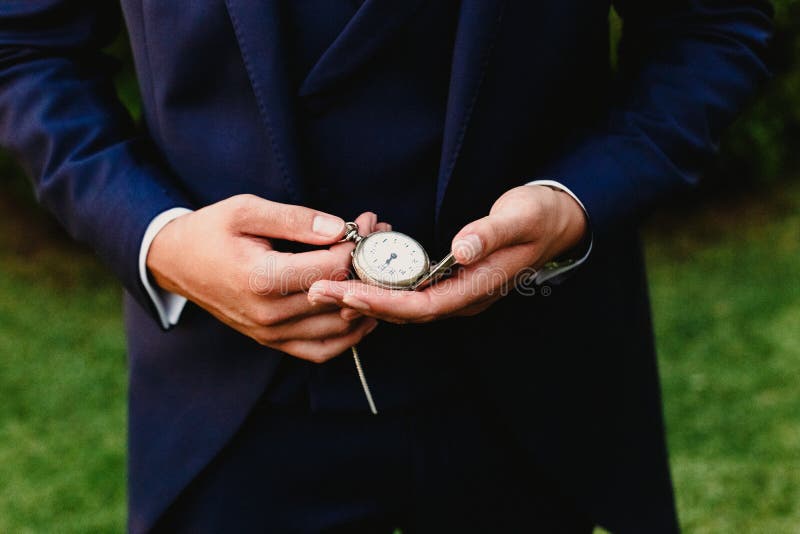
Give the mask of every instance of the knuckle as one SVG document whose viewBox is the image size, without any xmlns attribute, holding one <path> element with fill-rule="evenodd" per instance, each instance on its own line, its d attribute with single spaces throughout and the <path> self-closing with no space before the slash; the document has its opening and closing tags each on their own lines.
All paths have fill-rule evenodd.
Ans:
<svg viewBox="0 0 800 534">
<path fill-rule="evenodd" d="M 234 226 L 247 220 L 256 202 L 257 197 L 255 195 L 247 194 L 240 194 L 229 198 L 225 201 L 225 206 L 227 213 L 227 217 Z"/>
<path fill-rule="evenodd" d="M 257 311 L 255 315 L 255 319 L 258 324 L 264 326 L 270 326 L 275 324 L 280 321 L 280 317 L 278 312 L 270 308 L 265 308 Z"/>
<path fill-rule="evenodd" d="M 296 276 L 298 284 L 300 287 L 307 291 L 315 282 L 324 278 L 324 272 L 319 266 L 307 266 L 296 271 L 292 268 L 291 273 Z"/>
<path fill-rule="evenodd" d="M 509 242 L 512 234 L 508 226 L 499 221 L 492 220 L 488 222 L 488 231 L 485 232 L 485 238 L 488 242 L 488 248 L 492 250 L 496 249 L 500 244 Z"/>
<path fill-rule="evenodd" d="M 307 227 L 310 228 L 311 223 L 309 214 L 307 209 L 299 206 L 291 206 L 287 205 L 281 210 L 280 217 L 283 221 L 283 225 L 288 228 L 303 228 Z"/>
<path fill-rule="evenodd" d="M 247 285 L 251 292 L 262 297 L 271 297 L 275 295 L 276 287 L 276 283 L 274 279 L 272 266 L 267 262 L 251 262 L 253 265 L 248 275 Z M 259 322 L 260 317 L 257 313 L 254 319 Z"/>
<path fill-rule="evenodd" d="M 279 329 L 268 327 L 259 328 L 258 337 L 263 344 L 268 344 L 272 346 L 289 341 L 291 338 Z"/>
<path fill-rule="evenodd" d="M 316 364 L 322 364 L 328 361 L 332 356 L 328 354 L 324 351 L 318 350 L 314 350 L 308 354 L 308 360 Z"/>
<path fill-rule="evenodd" d="M 249 207 L 261 200 L 261 198 L 256 195 L 249 193 L 242 193 L 244 194 L 239 194 L 235 196 L 240 202 Z"/>
<path fill-rule="evenodd" d="M 340 336 L 349 333 L 354 328 L 353 324 L 347 321 L 340 319 L 335 325 L 332 330 L 332 333 L 337 336 Z"/>
<path fill-rule="evenodd" d="M 438 315 L 434 313 L 426 313 L 419 316 L 415 319 L 415 322 L 422 323 L 426 323 L 435 321 L 437 319 Z"/>
<path fill-rule="evenodd" d="M 281 294 L 279 280 L 277 280 L 273 277 L 266 278 L 261 290 L 258 294 L 261 296 L 269 298 L 274 298 L 282 295 Z M 271 323 L 274 316 L 273 312 L 267 312 L 265 319 L 265 323 Z"/>
<path fill-rule="evenodd" d="M 226 202 L 226 203 L 233 213 L 240 213 L 251 209 L 257 198 L 255 195 L 249 194 L 240 194 L 230 197 Z"/>
<path fill-rule="evenodd" d="M 349 250 L 337 251 L 339 250 L 327 250 L 323 256 L 320 256 L 320 261 L 314 268 L 309 269 L 310 275 L 306 278 L 310 285 L 318 280 L 324 279 L 335 280 L 344 280 L 348 278 L 350 274 L 350 257 Z"/>
<path fill-rule="evenodd" d="M 436 316 L 441 315 L 444 310 L 445 306 L 442 298 L 437 298 L 432 292 L 425 292 L 425 301 L 418 307 L 421 316 Z"/>
<path fill-rule="evenodd" d="M 339 249 L 329 250 L 329 265 L 332 270 L 336 271 L 349 272 L 352 264 L 352 249 L 348 247 L 342 247 Z"/>
<path fill-rule="evenodd" d="M 344 281 L 348 279 L 351 274 L 351 270 L 348 265 L 340 265 L 333 269 L 329 274 L 329 279 L 336 281 Z"/>
<path fill-rule="evenodd" d="M 528 211 L 529 217 L 534 221 L 538 221 L 547 215 L 549 205 L 548 204 L 549 197 L 545 198 L 541 195 L 537 194 L 538 195 L 532 195 L 530 199 L 529 198 Z"/>
<path fill-rule="evenodd" d="M 253 336 L 256 342 L 263 346 L 271 346 L 273 343 L 271 336 L 264 332 L 259 332 Z"/>
</svg>

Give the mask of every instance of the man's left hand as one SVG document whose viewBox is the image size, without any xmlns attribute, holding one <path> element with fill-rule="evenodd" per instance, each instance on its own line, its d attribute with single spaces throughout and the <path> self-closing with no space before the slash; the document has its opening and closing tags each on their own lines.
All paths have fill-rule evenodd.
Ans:
<svg viewBox="0 0 800 534">
<path fill-rule="evenodd" d="M 455 316 L 470 316 L 482 312 L 506 294 L 510 284 L 514 284 L 521 275 L 527 276 L 546 263 L 576 246 L 587 233 L 587 222 L 583 208 L 567 193 L 538 185 L 527 185 L 512 189 L 498 199 L 487 216 L 465 226 L 452 240 L 452 249 L 461 268 L 456 276 L 437 283 L 421 291 L 393 291 L 365 284 L 355 280 L 345 281 L 320 280 L 309 288 L 309 299 L 312 303 L 325 304 L 336 303 L 342 307 L 343 317 L 350 318 L 359 314 L 395 323 L 424 323 Z"/>
</svg>

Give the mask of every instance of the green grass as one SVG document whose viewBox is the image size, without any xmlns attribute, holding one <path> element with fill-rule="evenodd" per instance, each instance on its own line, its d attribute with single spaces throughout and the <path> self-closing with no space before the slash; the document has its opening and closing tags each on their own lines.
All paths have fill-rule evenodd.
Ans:
<svg viewBox="0 0 800 534">
<path fill-rule="evenodd" d="M 43 219 L 17 215 L 7 202 L 0 202 L 0 337 L 0 533 L 47 532 L 123 532 L 125 509 L 124 469 L 126 372 L 124 343 L 120 317 L 120 292 L 115 283 L 87 252 L 54 243 L 59 233 Z"/>
<path fill-rule="evenodd" d="M 651 235 L 648 258 L 672 464 L 681 520 L 687 532 L 800 532 L 800 299 L 800 187 L 796 184 L 769 198 L 757 198 L 703 212 L 671 232 L 658 232 L 658 221 Z"/>
<path fill-rule="evenodd" d="M 648 258 L 672 464 L 680 515 L 686 532 L 711 533 L 747 532 L 786 533 L 800 531 L 800 256 L 800 184 L 781 192 L 737 202 L 704 207 L 683 217 L 660 217 L 648 227 Z M 47 219 L 27 208 L 18 211 L 0 196 L 0 532 L 118 532 L 123 530 L 126 366 L 120 315 L 120 292 L 114 282 L 86 251 L 64 243 L 59 231 Z"/>
</svg>

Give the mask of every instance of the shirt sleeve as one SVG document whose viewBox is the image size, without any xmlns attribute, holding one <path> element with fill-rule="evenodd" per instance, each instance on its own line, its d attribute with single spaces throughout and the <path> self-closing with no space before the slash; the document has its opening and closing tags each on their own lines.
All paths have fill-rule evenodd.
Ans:
<svg viewBox="0 0 800 534">
<path fill-rule="evenodd" d="M 186 208 L 176 207 L 162 212 L 151 221 L 145 231 L 140 248 L 138 266 L 141 281 L 156 311 L 162 327 L 166 330 L 177 324 L 187 301 L 186 297 L 161 289 L 151 280 L 146 265 L 146 259 L 153 241 L 157 235 L 168 223 L 181 216 L 192 211 Z"/>
<path fill-rule="evenodd" d="M 549 281 L 555 283 L 559 283 L 565 279 L 569 273 L 582 264 L 587 260 L 592 250 L 593 244 L 593 237 L 590 223 L 589 226 L 589 233 L 588 244 L 583 246 L 574 252 L 574 257 L 567 256 L 556 261 L 549 262 L 541 269 L 537 273 L 534 277 L 534 282 L 539 285 Z M 525 185 L 537 185 L 549 187 L 560 190 L 569 195 L 580 205 L 589 222 L 588 214 L 583 203 L 569 188 L 557 181 L 545 179 L 530 182 Z"/>
</svg>

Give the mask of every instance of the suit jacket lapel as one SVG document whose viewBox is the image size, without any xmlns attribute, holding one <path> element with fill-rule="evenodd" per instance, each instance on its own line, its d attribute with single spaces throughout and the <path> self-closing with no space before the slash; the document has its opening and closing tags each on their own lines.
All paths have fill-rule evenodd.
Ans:
<svg viewBox="0 0 800 534">
<path fill-rule="evenodd" d="M 273 158 L 282 175 L 285 189 L 291 202 L 301 203 L 305 195 L 305 188 L 301 178 L 296 141 L 297 130 L 293 115 L 293 98 L 290 75 L 287 68 L 282 36 L 283 28 L 281 21 L 279 0 L 225 0 L 262 119 L 269 133 Z"/>
<path fill-rule="evenodd" d="M 494 37 L 499 26 L 506 0 L 462 0 L 454 49 L 442 151 L 437 186 L 436 210 L 437 218 L 457 160 L 460 154 L 467 128 L 489 60 Z"/>
<path fill-rule="evenodd" d="M 332 44 L 322 55 L 307 75 L 299 90 L 300 97 L 321 92 L 358 69 L 377 53 L 395 34 L 421 6 L 423 0 L 366 0 Z"/>
<path fill-rule="evenodd" d="M 273 156 L 283 175 L 284 184 L 291 201 L 302 202 L 305 192 L 300 173 L 296 148 L 296 127 L 292 114 L 293 96 L 282 43 L 282 27 L 278 0 L 224 0 L 231 18 L 262 118 L 270 134 Z M 438 214 L 460 153 L 469 122 L 489 60 L 492 42 L 502 16 L 505 0 L 462 0 L 453 57 L 441 159 L 438 173 L 436 207 Z M 347 50 L 361 29 L 369 29 L 369 24 L 362 23 L 378 19 L 378 1 L 368 0 L 356 17 L 363 17 L 357 26 L 355 20 L 348 24 L 352 35 L 340 37 L 344 44 L 340 43 L 327 52 L 333 56 Z M 370 52 L 384 37 L 376 40 L 353 59 L 351 66 L 367 60 Z M 334 69 L 325 76 L 319 73 L 319 81 L 335 79 L 342 74 Z M 408 0 L 403 12 L 410 16 L 418 0 Z M 391 17 L 383 17 L 384 22 L 389 24 Z M 324 62 L 332 65 L 332 58 Z"/>
</svg>

